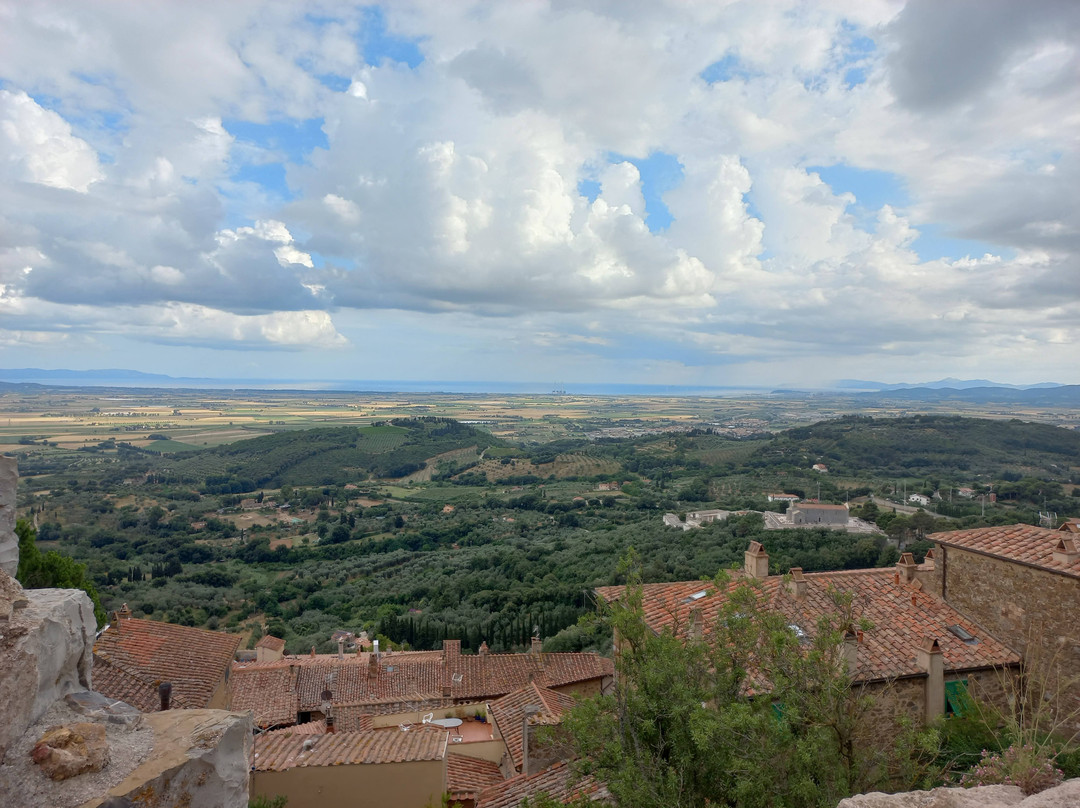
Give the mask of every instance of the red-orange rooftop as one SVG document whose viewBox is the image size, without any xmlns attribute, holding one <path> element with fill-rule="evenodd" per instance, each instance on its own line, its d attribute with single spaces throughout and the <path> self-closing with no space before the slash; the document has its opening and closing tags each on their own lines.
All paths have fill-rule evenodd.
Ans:
<svg viewBox="0 0 1080 808">
<path fill-rule="evenodd" d="M 96 655 L 153 683 L 171 682 L 174 695 L 192 707 L 207 707 L 220 683 L 224 680 L 241 640 L 239 636 L 161 622 L 132 618 L 122 618 L 110 625 L 97 639 L 93 650 Z"/>
<path fill-rule="evenodd" d="M 855 617 L 871 621 L 873 628 L 863 633 L 856 655 L 855 679 L 869 681 L 923 673 L 916 660 L 918 647 L 927 638 L 937 639 L 942 650 L 946 670 L 951 672 L 1017 664 L 1020 656 L 939 598 L 917 588 L 897 581 L 893 568 L 804 574 L 806 594 L 798 600 L 784 584 L 782 576 L 770 576 L 761 583 L 769 606 L 785 615 L 792 625 L 811 635 L 821 616 L 834 610 L 830 589 L 853 594 Z M 707 580 L 663 584 L 646 584 L 643 588 L 643 604 L 646 623 L 656 632 L 667 630 L 684 637 L 691 623 L 691 609 L 698 613 L 706 636 L 710 625 L 717 619 L 735 581 L 719 588 Z M 601 587 L 596 592 L 608 602 L 621 598 L 625 587 Z M 967 642 L 948 629 L 957 625 L 975 639 Z"/>
<path fill-rule="evenodd" d="M 1071 554 L 1056 552 L 1061 541 L 1076 540 L 1062 531 L 1022 524 L 988 527 L 943 532 L 930 535 L 929 539 L 940 544 L 998 557 L 1068 575 L 1080 577 L 1080 554 L 1073 554 L 1073 559 L 1069 560 Z"/>
<path fill-rule="evenodd" d="M 540 710 L 530 720 L 533 724 L 551 724 L 558 723 L 563 713 L 575 705 L 574 697 L 538 686 L 534 683 L 489 703 L 490 715 L 495 722 L 510 754 L 516 769 L 520 769 L 523 761 L 523 723 L 526 717 L 526 707 L 535 707 Z"/>
<path fill-rule="evenodd" d="M 255 738 L 254 771 L 280 771 L 300 767 L 377 764 L 440 760 L 446 755 L 448 733 L 444 730 L 424 727 L 407 732 L 348 732 L 309 736 L 284 732 L 268 733 Z"/>
<path fill-rule="evenodd" d="M 564 803 L 583 797 L 602 802 L 610 801 L 610 794 L 605 786 L 591 776 L 579 777 L 568 763 L 558 763 L 533 775 L 518 775 L 486 789 L 480 795 L 476 803 L 476 808 L 518 808 L 523 800 L 544 793 L 554 800 Z"/>
<path fill-rule="evenodd" d="M 475 800 L 484 789 L 502 782 L 504 778 L 497 763 L 450 752 L 447 756 L 447 790 L 452 800 Z"/>
</svg>

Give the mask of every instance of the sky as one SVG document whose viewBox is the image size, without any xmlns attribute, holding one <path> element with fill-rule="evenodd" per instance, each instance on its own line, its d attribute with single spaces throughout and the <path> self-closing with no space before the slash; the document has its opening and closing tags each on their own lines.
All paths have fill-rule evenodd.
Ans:
<svg viewBox="0 0 1080 808">
<path fill-rule="evenodd" d="M 450 380 L 681 385 L 826 385 L 833 380 L 925 381 L 948 376 L 1018 383 L 1080 383 L 1080 4 L 1069 0 L 831 0 L 820 2 L 440 0 L 363 5 L 340 2 L 140 2 L 0 0 L 0 368 L 124 368 L 181 376 L 237 378 Z"/>
</svg>

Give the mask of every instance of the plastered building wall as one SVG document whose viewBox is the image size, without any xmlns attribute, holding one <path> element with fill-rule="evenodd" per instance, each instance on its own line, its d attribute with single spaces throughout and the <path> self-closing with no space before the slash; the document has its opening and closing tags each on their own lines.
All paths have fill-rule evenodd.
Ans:
<svg viewBox="0 0 1080 808">
<path fill-rule="evenodd" d="M 424 808 L 441 804 L 441 796 L 445 789 L 445 760 L 355 765 L 298 767 L 282 771 L 252 773 L 251 796 L 287 796 L 289 808 L 402 808 Z"/>
</svg>

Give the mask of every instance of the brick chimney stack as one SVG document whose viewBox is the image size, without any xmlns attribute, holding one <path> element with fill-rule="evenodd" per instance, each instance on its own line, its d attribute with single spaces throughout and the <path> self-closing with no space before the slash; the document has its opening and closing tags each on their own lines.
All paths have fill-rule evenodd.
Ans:
<svg viewBox="0 0 1080 808">
<path fill-rule="evenodd" d="M 1080 560 L 1080 545 L 1077 540 L 1071 537 L 1064 537 L 1058 541 L 1053 552 L 1053 559 L 1054 563 L 1065 565 L 1071 565 Z"/>
<path fill-rule="evenodd" d="M 801 567 L 795 567 L 790 569 L 790 578 L 787 583 L 788 591 L 795 597 L 797 601 L 803 601 L 806 597 L 808 583 Z"/>
<path fill-rule="evenodd" d="M 538 636 L 534 636 L 531 638 L 530 653 L 537 654 L 541 652 L 542 646 L 542 639 Z"/>
<path fill-rule="evenodd" d="M 905 584 L 910 584 L 915 578 L 916 571 L 918 567 L 914 560 L 912 553 L 904 552 L 895 566 L 900 577 L 900 583 Z"/>
<path fill-rule="evenodd" d="M 744 554 L 744 570 L 748 576 L 757 579 L 762 580 L 768 577 L 768 569 L 769 556 L 765 551 L 762 544 L 756 541 L 751 541 L 749 548 Z"/>
</svg>

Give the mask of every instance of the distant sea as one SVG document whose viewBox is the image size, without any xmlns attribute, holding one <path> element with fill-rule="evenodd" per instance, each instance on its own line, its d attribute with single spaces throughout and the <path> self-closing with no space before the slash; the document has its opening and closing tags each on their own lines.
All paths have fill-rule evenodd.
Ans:
<svg viewBox="0 0 1080 808">
<path fill-rule="evenodd" d="M 238 379 L 194 377 L 179 377 L 120 369 L 79 371 L 26 368 L 22 369 L 0 369 L 0 381 L 10 383 L 30 383 L 49 386 L 130 388 L 244 390 L 292 390 L 338 392 L 490 394 L 548 395 L 556 393 L 579 396 L 585 395 L 618 396 L 731 396 L 750 392 L 765 393 L 770 387 L 587 383 L 489 381 L 413 380 L 308 380 L 286 379 Z"/>
</svg>

